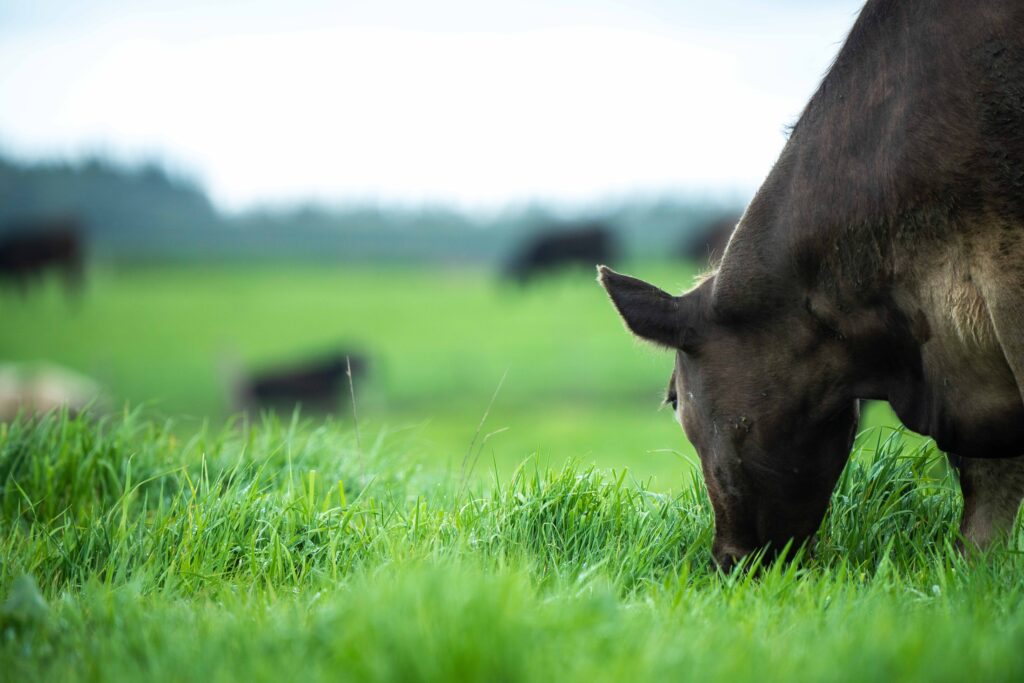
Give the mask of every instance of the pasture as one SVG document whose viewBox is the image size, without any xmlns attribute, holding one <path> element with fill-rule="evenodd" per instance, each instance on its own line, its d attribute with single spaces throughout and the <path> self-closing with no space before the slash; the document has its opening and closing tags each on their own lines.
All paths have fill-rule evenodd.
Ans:
<svg viewBox="0 0 1024 683">
<path fill-rule="evenodd" d="M 865 681 L 1014 681 L 1024 676 L 1021 555 L 1003 548 L 966 561 L 951 549 L 959 502 L 943 458 L 927 446 L 910 450 L 898 434 L 865 445 L 839 483 L 813 558 L 756 572 L 722 575 L 708 565 L 711 513 L 696 481 L 672 495 L 657 494 L 624 478 L 577 465 L 545 471 L 531 464 L 484 487 L 433 471 L 390 440 L 363 434 L 372 447 L 359 448 L 350 429 L 271 421 L 239 431 L 200 430 L 185 438 L 163 425 L 129 414 L 93 422 L 55 417 L 0 428 L 0 589 L 0 670 L 7 681 L 139 680 L 578 681 Z"/>
<path fill-rule="evenodd" d="M 524 458 L 535 457 L 541 466 L 575 461 L 607 468 L 629 468 L 632 476 L 661 491 L 686 483 L 696 457 L 668 409 L 659 410 L 673 362 L 671 355 L 630 339 L 592 273 L 584 269 L 548 278 L 523 289 L 485 270 L 253 264 L 231 266 L 190 264 L 138 268 L 94 267 L 78 304 L 66 301 L 56 281 L 23 299 L 11 291 L 0 292 L 0 358 L 12 361 L 51 360 L 93 377 L 107 388 L 107 408 L 144 405 L 150 415 L 173 417 L 185 433 L 207 420 L 219 423 L 231 417 L 231 374 L 342 348 L 364 352 L 372 365 L 367 380 L 356 387 L 357 416 L 367 429 L 381 427 L 394 431 L 433 467 L 460 466 L 480 428 L 475 448 L 487 472 L 496 466 L 505 478 Z M 676 263 L 640 263 L 626 269 L 678 292 L 689 286 L 697 269 Z M 898 425 L 884 406 L 870 406 L 866 425 Z M 351 415 L 340 415 L 340 424 L 351 426 Z"/>
<path fill-rule="evenodd" d="M 689 447 L 668 411 L 657 411 L 672 359 L 629 338 L 590 273 L 567 274 L 522 290 L 479 270 L 189 264 L 137 268 L 95 267 L 80 302 L 67 303 L 55 281 L 24 299 L 7 292 L 0 299 L 0 355 L 9 360 L 53 360 L 90 375 L 107 387 L 106 403 L 81 420 L 58 415 L 0 426 L 0 680 L 176 680 L 566 681 L 1019 680 L 1024 674 L 1020 541 L 965 560 L 953 550 L 960 504 L 955 479 L 930 442 L 896 430 L 887 408 L 872 406 L 810 558 L 760 571 L 722 576 L 709 565 L 712 516 Z M 358 421 L 347 413 L 325 421 L 297 416 L 232 418 L 228 393 L 231 372 L 343 346 L 360 349 L 371 358 L 371 374 L 356 388 Z M 622 269 L 679 291 L 695 273 L 679 265 L 638 264 Z"/>
</svg>

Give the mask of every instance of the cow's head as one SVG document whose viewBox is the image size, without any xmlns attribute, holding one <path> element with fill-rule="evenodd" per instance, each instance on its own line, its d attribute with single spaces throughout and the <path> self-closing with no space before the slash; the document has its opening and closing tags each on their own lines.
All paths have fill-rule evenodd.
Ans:
<svg viewBox="0 0 1024 683">
<path fill-rule="evenodd" d="M 811 539 L 819 526 L 832 491 L 852 445 L 858 414 L 857 402 L 841 382 L 847 360 L 835 335 L 828 334 L 808 311 L 796 306 L 767 314 L 739 316 L 716 310 L 714 277 L 681 296 L 673 296 L 649 284 L 601 266 L 599 278 L 628 327 L 636 336 L 677 352 L 667 400 L 675 406 L 676 415 L 699 454 L 715 517 L 714 558 L 726 570 L 747 554 L 763 548 L 772 557 L 791 540 L 797 545 Z"/>
</svg>

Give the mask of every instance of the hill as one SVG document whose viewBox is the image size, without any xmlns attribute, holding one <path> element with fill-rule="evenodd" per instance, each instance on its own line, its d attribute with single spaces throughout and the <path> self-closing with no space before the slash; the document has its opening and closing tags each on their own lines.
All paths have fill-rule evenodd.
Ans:
<svg viewBox="0 0 1024 683">
<path fill-rule="evenodd" d="M 40 216 L 73 215 L 83 220 L 93 254 L 112 259 L 276 259 L 494 264 L 504 261 L 517 243 L 529 234 L 579 220 L 601 220 L 618 234 L 631 258 L 674 256 L 683 238 L 721 215 L 738 212 L 738 202 L 696 197 L 662 197 L 638 198 L 570 208 L 527 205 L 494 212 L 467 212 L 435 205 L 399 207 L 366 204 L 259 207 L 239 213 L 226 213 L 214 206 L 199 182 L 169 172 L 155 162 L 129 166 L 97 158 L 74 162 L 22 162 L 0 158 L 0 233 L 20 221 Z"/>
</svg>

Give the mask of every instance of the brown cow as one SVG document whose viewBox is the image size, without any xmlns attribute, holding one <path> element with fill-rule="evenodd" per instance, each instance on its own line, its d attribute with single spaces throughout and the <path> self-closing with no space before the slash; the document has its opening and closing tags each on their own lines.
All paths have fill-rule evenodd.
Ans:
<svg viewBox="0 0 1024 683">
<path fill-rule="evenodd" d="M 669 400 L 677 403 L 677 416 L 699 453 L 716 520 L 713 556 L 726 569 L 756 548 L 776 552 L 788 541 L 804 542 L 815 534 L 851 447 L 860 399 L 886 399 L 908 427 L 933 437 L 942 450 L 962 456 L 961 485 L 965 503 L 961 530 L 966 540 L 983 546 L 1012 526 L 1024 492 L 1024 120 L 1024 4 L 1016 0 L 871 0 L 862 10 L 832 68 L 802 114 L 778 161 L 741 219 L 716 270 L 684 296 L 673 296 L 641 281 L 601 268 L 599 278 L 628 326 L 636 335 L 677 352 Z"/>
</svg>

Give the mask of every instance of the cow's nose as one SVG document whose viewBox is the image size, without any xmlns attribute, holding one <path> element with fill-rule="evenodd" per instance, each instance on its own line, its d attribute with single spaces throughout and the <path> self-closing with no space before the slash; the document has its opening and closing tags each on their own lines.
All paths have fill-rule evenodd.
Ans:
<svg viewBox="0 0 1024 683">
<path fill-rule="evenodd" d="M 742 559 L 743 555 L 734 550 L 730 549 L 714 553 L 714 560 L 721 572 L 728 574 L 732 572 Z"/>
</svg>

